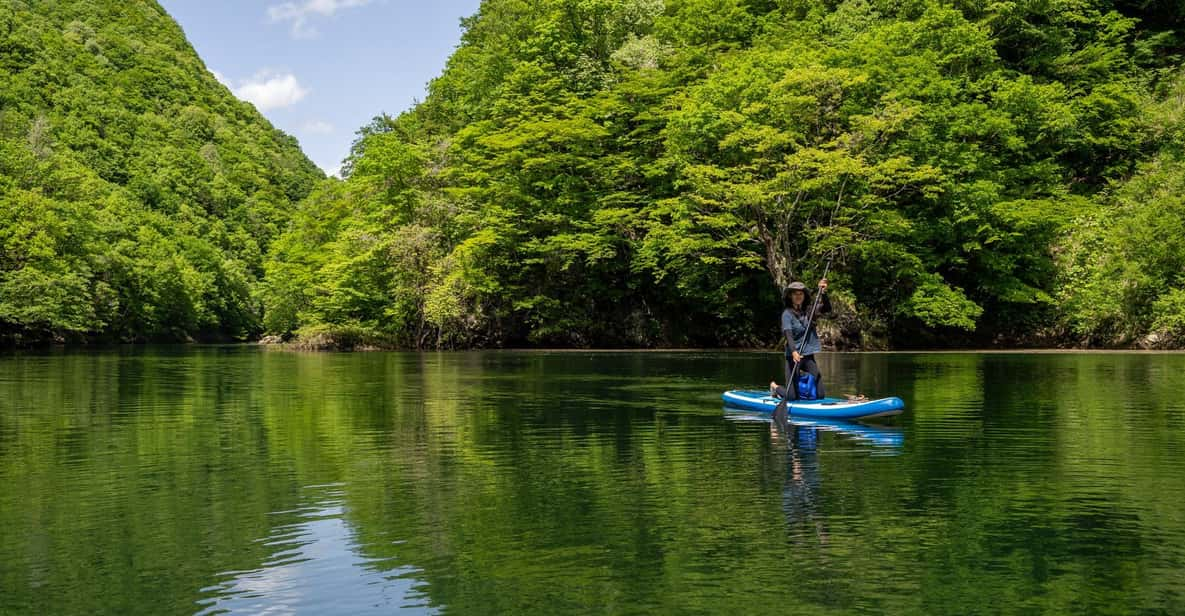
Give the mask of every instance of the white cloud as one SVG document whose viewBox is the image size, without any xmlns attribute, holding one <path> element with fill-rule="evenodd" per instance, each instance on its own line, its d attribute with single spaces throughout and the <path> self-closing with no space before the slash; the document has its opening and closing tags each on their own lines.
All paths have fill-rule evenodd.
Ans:
<svg viewBox="0 0 1185 616">
<path fill-rule="evenodd" d="M 329 17 L 344 9 L 359 7 L 369 4 L 372 0 L 302 0 L 298 2 L 288 1 L 268 7 L 267 12 L 269 19 L 272 23 L 285 22 L 291 22 L 291 33 L 294 38 L 314 38 L 319 34 L 315 27 L 310 24 L 311 18 L 320 17 Z"/>
<path fill-rule="evenodd" d="M 232 87 L 232 91 L 238 98 L 252 103 L 261 111 L 290 106 L 300 101 L 310 92 L 300 85 L 295 75 L 288 73 L 281 74 L 268 71 L 257 73 L 253 78 L 240 81 L 236 87 Z"/>
<path fill-rule="evenodd" d="M 331 124 L 321 120 L 310 120 L 303 123 L 300 128 L 300 131 L 307 134 L 311 134 L 324 135 L 334 133 L 335 127 Z"/>
</svg>

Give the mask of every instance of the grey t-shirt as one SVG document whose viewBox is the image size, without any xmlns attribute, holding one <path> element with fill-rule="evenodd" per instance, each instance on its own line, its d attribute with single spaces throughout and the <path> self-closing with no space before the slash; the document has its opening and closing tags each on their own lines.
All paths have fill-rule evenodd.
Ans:
<svg viewBox="0 0 1185 616">
<path fill-rule="evenodd" d="M 796 350 L 803 343 L 804 333 L 806 337 L 805 345 L 802 349 L 801 354 L 807 356 L 821 351 L 821 344 L 813 323 L 808 333 L 806 325 L 807 318 L 805 314 L 800 316 L 787 307 L 782 313 L 781 324 L 783 333 L 788 330 L 792 333 L 795 348 L 787 351 Z"/>
</svg>

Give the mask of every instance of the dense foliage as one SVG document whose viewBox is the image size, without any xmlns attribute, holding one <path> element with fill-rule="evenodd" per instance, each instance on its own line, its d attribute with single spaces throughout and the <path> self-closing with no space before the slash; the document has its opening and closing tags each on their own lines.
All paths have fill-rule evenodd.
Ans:
<svg viewBox="0 0 1185 616">
<path fill-rule="evenodd" d="M 423 103 L 397 118 L 381 117 L 360 132 L 343 182 L 329 181 L 304 203 L 267 262 L 267 326 L 274 331 L 416 346 L 506 344 L 731 344 L 773 339 L 778 288 L 793 278 L 814 278 L 830 255 L 840 311 L 832 334 L 864 345 L 1064 341 L 1123 344 L 1155 331 L 1162 345 L 1185 332 L 1182 134 L 1177 57 L 1181 16 L 1170 3 L 1080 2 L 837 2 L 734 0 L 486 0 L 466 25 L 463 41 Z"/>
<path fill-rule="evenodd" d="M 153 0 L 58 2 L 46 0 L 0 0 L 0 342 L 91 338 L 123 340 L 243 337 L 261 332 L 261 305 L 255 293 L 267 245 L 284 228 L 294 203 L 306 196 L 322 175 L 300 151 L 296 141 L 271 127 L 251 105 L 237 100 L 206 69 L 175 22 Z"/>
<path fill-rule="evenodd" d="M 1171 2 L 917 2 L 785 0 L 485 0 L 425 101 L 398 117 L 380 116 L 361 130 L 341 179 L 322 180 L 294 143 L 215 81 L 156 3 L 2 1 L 0 19 L 0 338 L 97 337 L 132 339 L 295 334 L 308 343 L 451 347 L 517 345 L 710 345 L 772 342 L 780 288 L 793 278 L 812 279 L 831 258 L 838 317 L 829 323 L 831 340 L 868 347 L 1006 343 L 1177 346 L 1185 343 L 1185 114 L 1185 80 L 1179 70 L 1184 15 Z"/>
</svg>

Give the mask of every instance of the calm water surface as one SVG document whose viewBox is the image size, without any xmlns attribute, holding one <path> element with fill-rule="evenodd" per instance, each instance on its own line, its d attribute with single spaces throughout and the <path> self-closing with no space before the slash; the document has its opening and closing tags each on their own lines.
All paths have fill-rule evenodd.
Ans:
<svg viewBox="0 0 1185 616">
<path fill-rule="evenodd" d="M 889 425 L 797 425 L 788 438 L 772 438 L 767 420 L 721 409 L 720 391 L 761 385 L 779 371 L 776 353 L 621 353 L 301 354 L 238 346 L 0 355 L 0 614 L 166 614 L 563 613 L 1185 613 L 1185 354 L 830 354 L 821 362 L 830 391 L 901 396 L 908 410 Z"/>
</svg>

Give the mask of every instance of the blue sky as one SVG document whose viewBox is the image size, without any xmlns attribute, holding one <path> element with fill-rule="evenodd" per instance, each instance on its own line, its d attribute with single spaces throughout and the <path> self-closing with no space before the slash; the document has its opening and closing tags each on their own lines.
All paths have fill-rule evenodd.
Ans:
<svg viewBox="0 0 1185 616">
<path fill-rule="evenodd" d="M 334 173 L 347 153 L 356 130 L 382 111 L 395 115 L 425 96 L 427 82 L 439 74 L 461 38 L 460 18 L 476 13 L 480 0 L 159 0 L 180 24 L 210 70 L 240 98 L 253 102 L 275 126 L 297 137 L 307 155 L 327 173 Z"/>
</svg>

